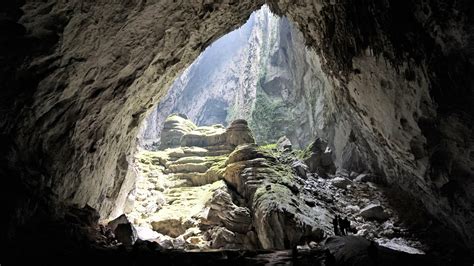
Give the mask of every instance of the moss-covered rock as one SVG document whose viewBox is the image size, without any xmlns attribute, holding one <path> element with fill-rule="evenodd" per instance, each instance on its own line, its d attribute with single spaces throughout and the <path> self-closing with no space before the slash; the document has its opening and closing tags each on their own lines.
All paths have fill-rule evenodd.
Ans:
<svg viewBox="0 0 474 266">
<path fill-rule="evenodd" d="M 197 126 L 189 120 L 184 115 L 176 114 L 177 115 L 172 115 L 168 117 L 165 121 L 161 135 L 161 142 L 160 149 L 170 148 L 179 146 L 181 141 L 182 136 L 188 133 L 193 131 Z"/>
</svg>

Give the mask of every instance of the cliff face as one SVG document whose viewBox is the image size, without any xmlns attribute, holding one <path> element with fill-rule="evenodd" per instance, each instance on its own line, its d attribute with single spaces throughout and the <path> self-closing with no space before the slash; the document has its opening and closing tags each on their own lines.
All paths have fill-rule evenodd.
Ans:
<svg viewBox="0 0 474 266">
<path fill-rule="evenodd" d="M 306 47 L 303 36 L 291 23 L 287 18 L 274 16 L 266 5 L 255 12 L 243 26 L 219 39 L 204 51 L 196 60 L 172 85 L 165 99 L 161 100 L 145 121 L 139 134 L 140 144 L 144 145 L 159 141 L 161 129 L 164 120 L 170 113 L 183 113 L 198 125 L 208 125 L 216 123 L 227 125 L 229 121 L 240 118 L 248 120 L 258 143 L 272 143 L 285 134 L 297 146 L 306 146 L 314 135 L 313 132 L 323 105 L 320 95 L 324 88 L 331 86 L 324 78 L 319 61 L 315 53 Z M 317 112 L 306 112 L 313 109 Z"/>
</svg>

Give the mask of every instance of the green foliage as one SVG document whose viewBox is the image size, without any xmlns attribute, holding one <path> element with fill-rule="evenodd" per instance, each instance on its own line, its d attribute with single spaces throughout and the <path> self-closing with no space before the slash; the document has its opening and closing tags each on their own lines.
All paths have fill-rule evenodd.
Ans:
<svg viewBox="0 0 474 266">
<path fill-rule="evenodd" d="M 275 150 L 277 148 L 277 144 L 275 143 L 271 143 L 263 145 L 262 145 L 257 148 L 262 151 Z"/>
<path fill-rule="evenodd" d="M 257 89 L 256 98 L 249 124 L 256 138 L 257 143 L 265 144 L 277 141 L 281 136 L 287 123 L 287 109 L 284 103 L 279 99 L 273 99 L 266 94 L 259 86 Z"/>
</svg>

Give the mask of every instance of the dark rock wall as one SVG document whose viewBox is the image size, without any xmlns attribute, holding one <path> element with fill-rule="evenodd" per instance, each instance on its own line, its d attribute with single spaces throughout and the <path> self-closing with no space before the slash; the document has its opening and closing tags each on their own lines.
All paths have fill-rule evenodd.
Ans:
<svg viewBox="0 0 474 266">
<path fill-rule="evenodd" d="M 40 210 L 56 210 L 54 204 L 62 202 L 83 204 L 87 203 L 99 209 L 102 216 L 107 217 L 114 209 L 128 171 L 128 162 L 137 132 L 137 126 L 147 110 L 162 97 L 177 73 L 191 63 L 208 44 L 233 28 L 243 23 L 264 1 L 228 1 L 218 4 L 183 1 L 27 1 L 8 8 L 8 19 L 1 22 L 14 36 L 2 41 L 2 88 L 1 92 L 2 106 L 2 161 L 2 194 L 9 203 L 12 215 L 6 214 L 6 224 L 19 225 Z M 20 5 L 25 15 L 21 17 Z"/>
<path fill-rule="evenodd" d="M 210 42 L 244 22 L 264 1 L 223 1 L 218 3 L 186 1 L 34 1 L 2 3 L 0 27 L 7 33 L 1 37 L 1 155 L 2 195 L 8 204 L 5 223 L 19 225 L 36 213 L 54 212 L 56 203 L 87 203 L 99 209 L 103 217 L 111 214 L 117 202 L 127 189 L 128 157 L 133 150 L 138 124 L 145 114 L 163 95 L 180 70 L 189 65 Z M 338 165 L 354 169 L 369 168 L 382 174 L 388 183 L 398 187 L 420 201 L 434 216 L 459 235 L 462 242 L 473 248 L 473 134 L 472 130 L 473 100 L 473 8 L 469 1 L 360 0 L 302 1 L 269 1 L 273 11 L 287 15 L 301 29 L 308 45 L 317 48 L 325 72 L 335 85 L 326 95 L 325 127 L 317 130 L 329 137 L 335 151 Z"/>
<path fill-rule="evenodd" d="M 323 66 L 326 73 L 336 81 L 334 90 L 327 99 L 331 115 L 327 119 L 326 127 L 323 131 L 333 143 L 339 166 L 355 169 L 367 167 L 383 175 L 388 183 L 401 189 L 422 203 L 430 213 L 460 235 L 463 242 L 472 246 L 474 234 L 472 204 L 474 200 L 471 192 L 474 188 L 472 152 L 473 147 L 472 117 L 473 113 L 473 70 L 472 43 L 473 31 L 472 20 L 473 8 L 469 1 L 365 1 L 332 1 L 328 3 L 309 1 L 278 1 L 270 5 L 275 11 L 288 16 L 299 25 L 309 45 L 316 47 L 324 61 Z"/>
</svg>

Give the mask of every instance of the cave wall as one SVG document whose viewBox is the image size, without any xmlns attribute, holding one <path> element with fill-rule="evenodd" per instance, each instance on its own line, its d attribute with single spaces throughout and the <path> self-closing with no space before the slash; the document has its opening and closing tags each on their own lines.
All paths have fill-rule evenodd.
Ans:
<svg viewBox="0 0 474 266">
<path fill-rule="evenodd" d="M 474 188 L 472 155 L 473 145 L 472 119 L 473 107 L 469 102 L 473 102 L 473 28 L 472 24 L 473 7 L 466 1 L 360 1 L 297 1 L 282 1 L 272 2 L 272 9 L 287 16 L 297 23 L 305 36 L 308 45 L 316 47 L 322 59 L 325 72 L 333 81 L 334 89 L 326 95 L 325 126 L 319 133 L 329 138 L 334 149 L 338 165 L 355 170 L 370 169 L 383 177 L 383 181 L 406 192 L 415 200 L 412 206 L 422 205 L 435 217 L 443 222 L 447 231 L 455 232 L 463 243 L 472 246 L 474 234 L 472 204 L 474 200 L 471 192 Z"/>
<path fill-rule="evenodd" d="M 138 139 L 140 147 L 156 148 L 164 122 L 168 115 L 174 113 L 184 114 L 198 125 L 227 124 L 236 119 L 247 119 L 258 144 L 276 143 L 280 137 L 287 136 L 295 148 L 304 148 L 314 139 L 318 128 L 324 126 L 325 95 L 332 90 L 330 82 L 322 70 L 321 61 L 313 47 L 307 46 L 303 34 L 285 17 L 278 17 L 271 13 L 267 5 L 252 14 L 248 21 L 239 29 L 227 34 L 209 47 L 176 79 L 165 97 L 161 99 L 157 106 L 142 123 Z"/>
<path fill-rule="evenodd" d="M 36 214 L 52 215 L 61 208 L 51 207 L 61 203 L 89 204 L 99 209 L 104 218 L 113 213 L 117 199 L 127 188 L 123 186 L 139 122 L 164 93 L 178 73 L 193 61 L 205 47 L 218 37 L 243 23 L 264 1 L 229 1 L 210 1 L 14 1 L 2 4 L 1 25 L 6 33 L 1 40 L 1 154 L 2 196 L 10 203 L 6 211 L 8 229 L 23 223 Z M 274 12 L 287 15 L 303 32 L 307 45 L 316 48 L 325 71 L 335 87 L 326 93 L 325 127 L 318 129 L 318 134 L 329 137 L 335 151 L 337 164 L 355 170 L 367 167 L 383 176 L 386 182 L 401 189 L 420 201 L 428 211 L 458 235 L 464 244 L 473 247 L 473 139 L 472 124 L 473 52 L 473 10 L 468 1 L 397 1 L 359 0 L 303 1 L 276 0 L 268 2 Z"/>
<path fill-rule="evenodd" d="M 127 190 L 122 185 L 128 172 L 128 161 L 133 148 L 139 122 L 165 92 L 178 73 L 193 61 L 206 46 L 225 33 L 243 23 L 262 3 L 258 1 L 225 1 L 221 3 L 178 1 L 27 1 L 17 3 L 9 8 L 8 14 L 12 14 L 4 27 L 11 28 L 16 39 L 6 39 L 2 51 L 14 53 L 2 63 L 2 79 L 6 79 L 2 93 L 2 110 L 9 112 L 2 114 L 2 139 L 6 145 L 2 147 L 2 188 L 10 190 L 3 194 L 11 203 L 11 219 L 4 222 L 13 225 L 20 225 L 41 210 L 48 216 L 54 215 L 57 203 L 88 204 L 98 209 L 104 218 L 116 209 L 115 204 L 121 190 Z M 18 47 L 19 51 L 7 50 L 11 47 Z"/>
</svg>

